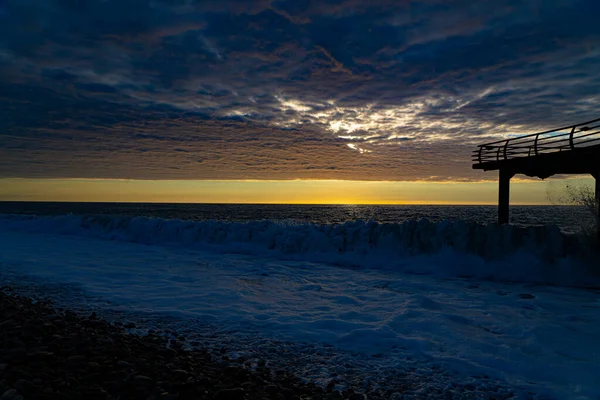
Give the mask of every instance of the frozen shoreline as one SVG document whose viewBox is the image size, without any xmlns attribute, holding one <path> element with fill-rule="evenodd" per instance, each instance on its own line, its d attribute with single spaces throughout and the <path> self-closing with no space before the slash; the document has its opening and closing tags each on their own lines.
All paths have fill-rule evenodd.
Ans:
<svg viewBox="0 0 600 400">
<path fill-rule="evenodd" d="M 189 249 L 65 235 L 23 232 L 2 228 L 0 234 L 3 250 L 0 254 L 0 269 L 6 281 L 10 275 L 14 284 L 30 283 L 31 288 L 45 287 L 67 306 L 93 308 L 118 315 L 136 316 L 139 330 L 143 321 L 162 321 L 179 332 L 195 330 L 199 340 L 215 343 L 215 349 L 227 347 L 244 356 L 272 360 L 273 365 L 287 365 L 298 375 L 326 386 L 336 376 L 348 376 L 358 389 L 364 388 L 365 377 L 371 377 L 371 387 L 409 386 L 427 392 L 450 390 L 461 394 L 468 385 L 473 393 L 501 389 L 525 398 L 531 393 L 539 393 L 538 399 L 594 399 L 600 391 L 594 375 L 598 367 L 599 294 L 593 291 L 569 288 L 414 275 L 389 270 L 340 268 L 324 264 Z M 260 348 L 262 352 L 249 352 L 253 348 Z"/>
<path fill-rule="evenodd" d="M 149 332 L 145 335 L 131 334 L 119 323 L 105 321 L 95 313 L 87 314 L 73 312 L 46 301 L 36 301 L 18 294 L 19 289 L 5 286 L 0 291 L 0 334 L 3 350 L 0 354 L 0 397 L 13 400 L 32 399 L 79 399 L 83 398 L 112 400 L 122 398 L 133 399 L 156 399 L 167 400 L 201 398 L 222 400 L 278 398 L 282 394 L 288 399 L 313 398 L 339 400 L 351 397 L 355 394 L 347 389 L 343 392 L 321 389 L 313 384 L 307 384 L 287 373 L 279 373 L 264 365 L 252 369 L 245 359 L 230 360 L 225 350 L 213 355 L 203 349 L 183 350 L 184 337 L 168 339 L 163 335 Z"/>
<path fill-rule="evenodd" d="M 77 287 L 35 282 L 24 277 L 0 276 L 4 283 L 3 293 L 16 294 L 43 304 L 50 301 L 55 309 L 74 313 L 84 318 L 92 314 L 109 323 L 124 328 L 123 332 L 141 337 L 158 336 L 168 341 L 184 337 L 185 341 L 179 341 L 182 348 L 191 351 L 207 352 L 216 360 L 225 358 L 227 363 L 238 365 L 243 363 L 247 370 L 257 374 L 264 366 L 277 375 L 276 371 L 282 371 L 299 379 L 306 384 L 314 384 L 323 391 L 321 398 L 343 399 L 349 397 L 342 394 L 354 393 L 366 396 L 370 399 L 419 399 L 423 398 L 468 399 L 494 398 L 499 399 L 535 399 L 536 395 L 519 390 L 515 391 L 488 376 L 462 377 L 461 382 L 452 373 L 441 368 L 428 369 L 412 358 L 405 360 L 404 365 L 391 368 L 381 367 L 381 359 L 387 355 L 377 354 L 372 359 L 356 358 L 354 354 L 326 345 L 320 346 L 315 344 L 286 342 L 233 331 L 224 331 L 213 325 L 157 314 L 138 312 L 118 311 L 109 304 L 101 305 L 103 299 L 95 299 L 79 291 Z"/>
</svg>

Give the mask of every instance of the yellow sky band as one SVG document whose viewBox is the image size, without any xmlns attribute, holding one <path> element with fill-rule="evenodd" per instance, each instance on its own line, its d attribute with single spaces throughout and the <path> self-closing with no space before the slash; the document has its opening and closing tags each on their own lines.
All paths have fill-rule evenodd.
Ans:
<svg viewBox="0 0 600 400">
<path fill-rule="evenodd" d="M 0 179 L 0 201 L 9 201 L 142 202 L 203 203 L 273 203 L 308 204 L 497 204 L 497 182 L 420 182 L 400 181 L 396 182 L 324 180 L 256 181 L 149 180 L 72 179 Z M 547 194 L 559 191 L 565 181 L 556 179 L 543 181 L 514 181 L 511 186 L 511 204 L 552 204 L 552 197 Z M 592 180 L 587 178 L 576 178 L 574 183 L 592 185 Z"/>
</svg>

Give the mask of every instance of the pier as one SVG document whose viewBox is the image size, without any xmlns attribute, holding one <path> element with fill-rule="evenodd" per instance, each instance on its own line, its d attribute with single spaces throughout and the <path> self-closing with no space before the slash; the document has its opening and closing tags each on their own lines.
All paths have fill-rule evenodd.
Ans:
<svg viewBox="0 0 600 400">
<path fill-rule="evenodd" d="M 472 155 L 473 168 L 488 171 L 499 170 L 498 220 L 499 224 L 507 224 L 509 220 L 510 194 L 510 180 L 514 175 L 519 174 L 544 179 L 554 175 L 573 174 L 592 174 L 595 178 L 595 194 L 597 203 L 600 203 L 600 118 L 578 124 L 533 134 L 525 135 L 479 145 Z M 600 225 L 597 231 L 600 238 Z"/>
</svg>

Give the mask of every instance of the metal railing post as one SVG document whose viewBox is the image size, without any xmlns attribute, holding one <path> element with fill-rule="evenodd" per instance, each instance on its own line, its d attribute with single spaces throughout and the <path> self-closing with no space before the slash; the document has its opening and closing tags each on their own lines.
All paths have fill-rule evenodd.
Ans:
<svg viewBox="0 0 600 400">
<path fill-rule="evenodd" d="M 507 140 L 504 146 L 504 151 L 503 149 L 504 156 L 505 161 L 507 158 L 507 151 L 508 145 L 510 140 Z"/>
<path fill-rule="evenodd" d="M 538 144 L 539 134 L 537 134 L 535 138 L 534 145 L 534 152 L 537 157 L 538 155 Z"/>
<path fill-rule="evenodd" d="M 497 161 L 501 160 L 500 159 L 500 153 L 501 147 L 498 147 L 497 152 Z"/>
<path fill-rule="evenodd" d="M 482 162 L 482 151 L 483 147 L 479 147 L 478 158 L 479 164 L 483 163 Z"/>
<path fill-rule="evenodd" d="M 574 136 L 575 128 L 577 127 L 573 127 L 570 133 L 569 137 L 569 141 L 570 149 L 573 150 L 575 149 L 574 142 Z"/>
</svg>

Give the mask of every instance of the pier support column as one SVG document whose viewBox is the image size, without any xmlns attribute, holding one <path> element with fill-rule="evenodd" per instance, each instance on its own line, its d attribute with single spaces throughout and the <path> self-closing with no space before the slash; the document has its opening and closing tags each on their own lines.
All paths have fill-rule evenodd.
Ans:
<svg viewBox="0 0 600 400">
<path fill-rule="evenodd" d="M 499 169 L 499 189 L 498 212 L 498 222 L 500 225 L 509 223 L 509 215 L 510 193 L 510 180 L 515 174 L 511 171 L 504 169 Z"/>
</svg>

